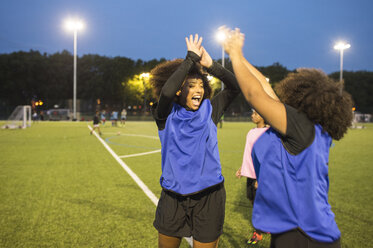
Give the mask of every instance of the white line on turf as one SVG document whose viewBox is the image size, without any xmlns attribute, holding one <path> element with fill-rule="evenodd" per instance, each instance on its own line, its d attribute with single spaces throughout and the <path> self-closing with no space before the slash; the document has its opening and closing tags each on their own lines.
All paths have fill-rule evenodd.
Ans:
<svg viewBox="0 0 373 248">
<path fill-rule="evenodd" d="M 134 157 L 146 155 L 151 154 L 157 153 L 161 152 L 161 149 L 157 149 L 159 150 L 156 150 L 148 152 L 134 154 L 124 155 L 118 156 L 121 158 L 125 158 Z"/>
<path fill-rule="evenodd" d="M 113 132 L 105 132 L 105 134 L 113 134 L 126 136 L 141 137 L 153 139 L 156 139 L 157 141 L 158 137 L 156 136 L 145 135 L 135 134 L 129 134 L 118 132 L 117 133 Z"/>
<path fill-rule="evenodd" d="M 138 185 L 153 203 L 157 206 L 159 200 L 154 194 L 142 181 L 124 162 L 107 144 L 96 132 L 92 132 L 96 137 L 103 145 L 115 159 L 122 167 L 132 178 Z M 192 247 L 193 247 L 193 241 L 192 237 L 184 237 L 188 244 Z M 88 124 L 88 128 L 92 131 L 91 125 L 90 127 Z M 146 136 L 144 135 L 132 135 L 135 136 Z M 158 153 L 161 150 L 157 150 Z M 157 151 L 153 151 L 154 154 Z M 151 137 L 153 136 L 149 136 L 147 137 Z"/>
<path fill-rule="evenodd" d="M 122 167 L 132 178 L 144 192 L 156 206 L 158 203 L 158 199 L 142 181 L 124 162 L 107 144 L 96 132 L 93 132 L 94 134 L 98 139 L 104 146 L 115 159 Z M 92 129 L 89 125 L 88 127 L 92 132 Z"/>
</svg>

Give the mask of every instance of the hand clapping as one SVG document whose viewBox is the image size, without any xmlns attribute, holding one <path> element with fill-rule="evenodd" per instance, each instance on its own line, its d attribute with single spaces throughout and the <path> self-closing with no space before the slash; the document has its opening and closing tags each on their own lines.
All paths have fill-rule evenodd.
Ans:
<svg viewBox="0 0 373 248">
<path fill-rule="evenodd" d="M 188 37 L 185 38 L 188 51 L 191 51 L 195 53 L 199 56 L 201 57 L 200 64 L 205 67 L 207 68 L 211 66 L 213 62 L 211 57 L 210 56 L 201 44 L 202 42 L 202 37 L 199 37 L 196 33 L 193 40 L 193 35 L 190 35 L 188 40 Z"/>
<path fill-rule="evenodd" d="M 193 35 L 190 35 L 189 40 L 188 37 L 185 38 L 187 47 L 188 52 L 189 51 L 191 51 L 197 54 L 197 55 L 201 57 L 202 53 L 203 53 L 203 49 L 201 45 L 202 41 L 202 37 L 199 37 L 196 33 L 193 40 Z"/>
<path fill-rule="evenodd" d="M 220 31 L 224 33 L 226 38 L 223 43 L 224 50 L 231 56 L 237 54 L 242 53 L 242 48 L 244 44 L 244 34 L 239 31 L 241 30 L 237 28 L 234 30 L 232 30 L 226 27 L 227 26 L 223 26 L 219 28 Z"/>
</svg>

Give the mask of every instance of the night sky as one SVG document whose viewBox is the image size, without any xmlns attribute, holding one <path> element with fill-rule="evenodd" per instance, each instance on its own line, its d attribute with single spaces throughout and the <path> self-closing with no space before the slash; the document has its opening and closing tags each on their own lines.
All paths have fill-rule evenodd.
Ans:
<svg viewBox="0 0 373 248">
<path fill-rule="evenodd" d="M 50 54 L 67 50 L 73 52 L 73 34 L 66 31 L 63 27 L 64 20 L 70 17 L 78 17 L 85 22 L 85 30 L 78 32 L 78 55 L 95 54 L 112 57 L 119 56 L 145 60 L 165 58 L 170 59 L 184 57 L 186 53 L 185 36 L 196 32 L 204 38 L 203 45 L 215 60 L 221 58 L 221 48 L 214 37 L 218 26 L 225 25 L 232 28 L 239 27 L 246 36 L 244 50 L 245 57 L 253 64 L 259 66 L 267 66 L 277 62 L 292 70 L 299 67 L 313 67 L 321 69 L 328 73 L 339 71 L 339 52 L 332 48 L 340 40 L 350 43 L 352 47 L 344 51 L 344 69 L 352 71 L 363 70 L 373 71 L 373 1 L 369 0 L 245 0 L 222 1 L 218 0 L 192 0 L 186 1 L 174 0 L 44 0 L 0 0 L 0 53 L 10 53 L 16 51 L 36 50 Z"/>
</svg>

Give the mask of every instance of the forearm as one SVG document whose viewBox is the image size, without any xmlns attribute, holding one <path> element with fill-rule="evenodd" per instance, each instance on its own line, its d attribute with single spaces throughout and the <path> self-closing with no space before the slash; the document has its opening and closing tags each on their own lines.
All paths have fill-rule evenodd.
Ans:
<svg viewBox="0 0 373 248">
<path fill-rule="evenodd" d="M 252 65 L 245 59 L 243 59 L 243 62 L 251 73 L 257 78 L 266 93 L 274 99 L 277 100 L 279 100 L 273 89 L 267 80 L 267 78 Z"/>
<path fill-rule="evenodd" d="M 238 94 L 240 90 L 235 76 L 234 74 L 225 68 L 220 65 L 219 63 L 215 62 L 213 62 L 213 65 L 209 68 L 207 70 L 208 74 L 209 73 L 220 80 L 225 84 L 226 88 L 227 89 L 235 91 L 237 91 L 237 95 Z"/>
<path fill-rule="evenodd" d="M 216 95 L 214 97 L 211 101 L 213 107 L 213 111 L 212 118 L 215 124 L 217 124 L 227 108 L 231 103 L 240 93 L 240 89 L 236 78 L 232 72 L 223 67 L 219 63 L 214 62 L 213 66 L 207 70 L 208 72 L 222 81 L 226 86 L 224 90 Z"/>
<path fill-rule="evenodd" d="M 268 95 L 264 90 L 259 80 L 255 76 L 252 71 L 248 69 L 244 61 L 245 59 L 242 54 L 242 52 L 235 54 L 230 54 L 234 71 L 238 82 L 242 92 L 245 98 L 253 107 L 264 119 L 268 123 L 282 134 L 286 134 L 286 113 L 284 105 L 280 101 L 276 100 Z"/>
<path fill-rule="evenodd" d="M 268 90 L 268 86 L 270 86 L 264 77 L 252 66 L 247 62 L 242 53 L 242 51 L 244 36 L 238 28 L 232 31 L 224 27 L 221 28 L 228 34 L 228 38 L 225 42 L 224 47 L 227 52 L 230 56 L 232 63 L 234 72 L 242 92 L 245 98 L 258 113 L 262 116 L 265 121 L 282 134 L 286 134 L 286 115 L 285 106 L 278 100 L 266 92 L 265 89 Z"/>
<path fill-rule="evenodd" d="M 212 118 L 215 124 L 217 124 L 221 117 L 232 102 L 240 93 L 240 89 L 236 78 L 233 73 L 223 67 L 219 64 L 215 62 L 212 68 L 209 69 L 208 72 L 221 80 L 226 86 L 224 90 L 220 92 L 216 95 L 214 97 L 211 101 L 213 108 Z"/>
<path fill-rule="evenodd" d="M 230 57 L 232 62 L 234 73 L 237 79 L 239 86 L 240 87 L 243 94 L 247 101 L 251 103 L 253 96 L 257 95 L 258 94 L 263 93 L 264 90 L 260 81 L 259 80 L 252 71 L 248 68 L 247 63 L 248 63 L 241 52 L 236 52 L 238 53 L 231 54 Z"/>
<path fill-rule="evenodd" d="M 170 77 L 163 86 L 160 94 L 160 98 L 164 98 L 173 99 L 174 98 L 176 93 L 181 87 L 189 71 L 192 67 L 194 63 L 190 56 L 187 56 L 186 58 L 180 65 L 177 69 Z"/>
</svg>

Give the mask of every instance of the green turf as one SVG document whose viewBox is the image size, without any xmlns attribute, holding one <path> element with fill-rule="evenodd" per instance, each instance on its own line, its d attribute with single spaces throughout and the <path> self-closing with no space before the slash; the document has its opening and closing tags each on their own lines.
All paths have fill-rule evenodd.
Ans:
<svg viewBox="0 0 373 248">
<path fill-rule="evenodd" d="M 155 206 L 107 151 L 94 135 L 90 135 L 86 123 L 60 122 L 40 122 L 25 130 L 0 130 L 0 247 L 157 247 L 157 233 L 152 224 L 155 210 Z M 336 215 L 336 220 L 342 233 L 342 247 L 370 247 L 373 230 L 373 171 L 370 167 L 373 159 L 373 125 L 368 124 L 366 129 L 349 131 L 345 138 L 338 142 L 331 148 L 330 163 L 330 191 L 329 200 Z M 250 123 L 224 123 L 223 129 L 218 129 L 219 146 L 227 196 L 226 220 L 219 247 L 244 247 L 248 231 L 252 230 L 250 222 L 252 208 L 245 196 L 245 179 L 235 179 L 234 174 L 241 164 L 246 132 L 254 126 Z M 102 126 L 103 138 L 118 155 L 127 155 L 160 149 L 156 126 L 153 122 L 128 122 L 125 127 L 111 127 L 110 122 Z M 161 173 L 159 153 L 122 159 L 158 197 L 160 193 L 159 178 Z M 269 235 L 266 235 L 265 240 L 256 247 L 269 247 Z M 181 247 L 189 247 L 184 240 Z M 132 136 L 136 134 L 154 137 Z"/>
</svg>

